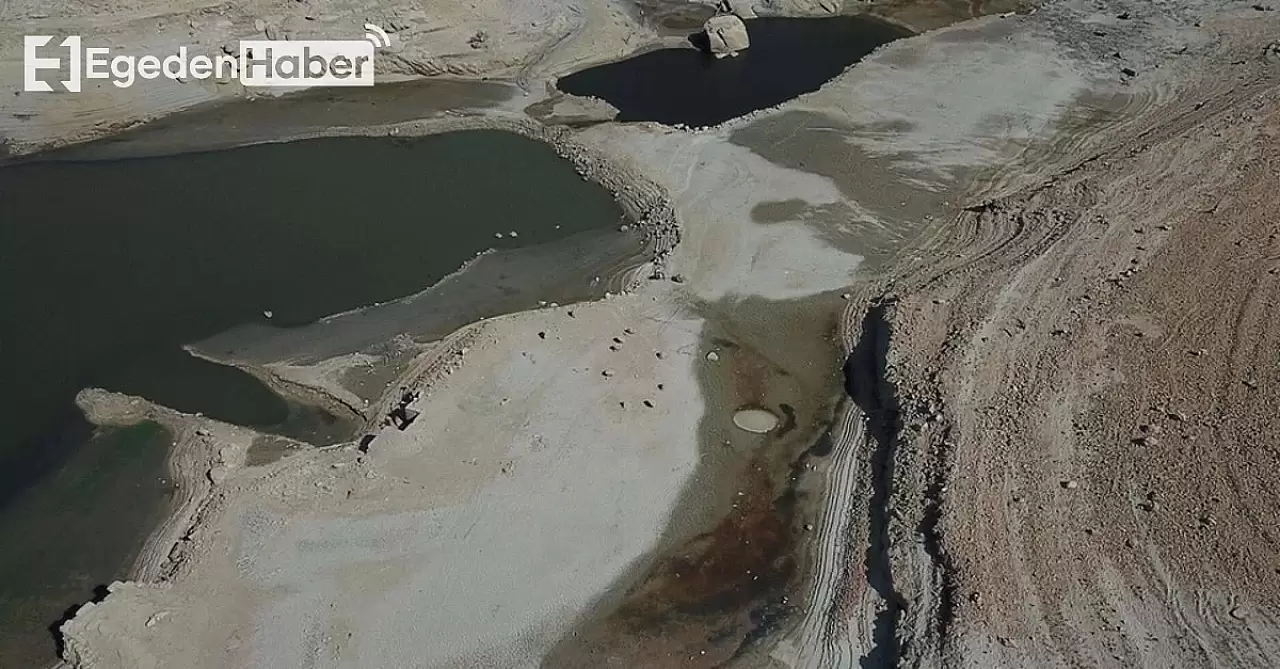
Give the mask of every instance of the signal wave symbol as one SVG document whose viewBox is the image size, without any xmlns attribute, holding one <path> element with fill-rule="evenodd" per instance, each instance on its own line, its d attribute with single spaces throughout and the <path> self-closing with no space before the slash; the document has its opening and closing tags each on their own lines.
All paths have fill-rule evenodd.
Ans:
<svg viewBox="0 0 1280 669">
<path fill-rule="evenodd" d="M 366 31 L 364 37 L 368 41 L 372 43 L 375 49 L 388 47 L 392 41 L 386 31 L 378 26 L 371 23 L 367 23 L 363 26 Z"/>
</svg>

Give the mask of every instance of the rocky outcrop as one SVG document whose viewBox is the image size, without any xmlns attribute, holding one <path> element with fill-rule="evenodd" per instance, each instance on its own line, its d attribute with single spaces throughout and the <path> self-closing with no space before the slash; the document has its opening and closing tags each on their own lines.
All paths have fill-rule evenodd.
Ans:
<svg viewBox="0 0 1280 669">
<path fill-rule="evenodd" d="M 718 58 L 722 58 L 726 56 L 736 56 L 738 52 L 747 49 L 749 45 L 749 38 L 745 24 L 738 16 L 730 15 L 721 15 L 713 17 L 706 22 L 704 26 L 710 52 Z"/>
</svg>

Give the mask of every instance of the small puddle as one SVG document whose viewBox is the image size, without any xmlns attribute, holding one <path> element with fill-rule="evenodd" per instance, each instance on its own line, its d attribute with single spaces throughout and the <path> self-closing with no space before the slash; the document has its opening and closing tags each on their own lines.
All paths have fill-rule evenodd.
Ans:
<svg viewBox="0 0 1280 669">
<path fill-rule="evenodd" d="M 693 47 L 654 50 L 622 61 L 590 68 L 560 79 L 557 86 L 567 93 L 604 99 L 620 110 L 618 121 L 653 121 L 698 127 L 711 126 L 757 110 L 772 107 L 793 98 L 815 90 L 882 45 L 912 34 L 904 28 L 868 16 L 846 16 L 820 19 L 764 18 L 746 21 L 751 47 L 736 57 L 717 59 Z"/>
</svg>

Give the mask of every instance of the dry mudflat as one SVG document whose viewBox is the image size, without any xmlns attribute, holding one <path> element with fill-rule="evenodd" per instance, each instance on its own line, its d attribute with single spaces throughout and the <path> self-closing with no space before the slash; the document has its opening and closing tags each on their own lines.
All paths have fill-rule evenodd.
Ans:
<svg viewBox="0 0 1280 669">
<path fill-rule="evenodd" d="M 886 46 L 812 95 L 702 131 L 609 122 L 550 128 L 529 117 L 605 113 L 547 87 L 557 75 L 663 41 L 662 31 L 628 5 L 585 0 L 423 6 L 401 14 L 408 36 L 394 72 L 500 77 L 507 91 L 420 114 L 272 126 L 274 135 L 422 133 L 469 127 L 501 127 L 544 139 L 617 194 L 647 239 L 650 262 L 605 272 L 615 296 L 486 319 L 389 353 L 378 319 L 337 319 L 296 338 L 308 356 L 231 360 L 330 397 L 359 399 L 372 442 L 293 454 L 265 465 L 250 459 L 251 434 L 102 393 L 83 393 L 81 403 L 97 421 L 157 416 L 180 438 L 171 463 L 183 486 L 178 512 L 149 542 L 135 575 L 63 626 L 66 663 L 86 669 L 269 667 L 1269 667 L 1280 663 L 1275 475 L 1280 455 L 1280 232 L 1275 195 L 1280 159 L 1280 19 L 1239 3 L 1049 2 L 1020 14 L 963 20 L 953 4 L 895 3 L 892 11 L 935 17 L 928 32 Z M 56 109 L 25 95 L 6 102 L 0 132 L 17 151 L 115 132 L 120 125 L 238 92 L 181 89 L 167 93 L 87 98 Z M 247 36 L 256 22 L 302 32 L 309 4 L 178 9 L 167 19 L 134 7 L 148 34 L 161 22 L 177 40 Z M 403 432 L 381 423 L 403 388 L 416 389 L 419 418 Z M 734 426 L 735 412 L 758 407 L 781 417 L 777 429 L 760 435 Z M 82 25 L 70 10 L 38 19 L 51 29 Z M 133 35 L 124 8 L 102 28 Z M 372 9 L 354 5 L 336 10 L 354 25 Z M 468 39 L 482 29 L 494 46 L 473 50 Z M 818 2 L 785 11 L 826 12 Z"/>
</svg>

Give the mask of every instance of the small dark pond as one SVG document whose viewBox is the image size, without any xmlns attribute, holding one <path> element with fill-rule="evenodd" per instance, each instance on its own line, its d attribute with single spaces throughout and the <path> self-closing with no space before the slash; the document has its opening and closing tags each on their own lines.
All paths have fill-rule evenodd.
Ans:
<svg viewBox="0 0 1280 669">
<path fill-rule="evenodd" d="M 715 125 L 815 90 L 878 47 L 911 34 L 908 30 L 868 16 L 811 19 L 765 18 L 746 21 L 751 47 L 736 57 L 719 59 L 692 47 L 655 50 L 618 62 L 594 67 L 560 79 L 557 87 L 570 94 L 600 97 L 620 109 L 619 121 L 655 121 L 668 124 L 680 123 L 696 127 Z"/>
<path fill-rule="evenodd" d="M 48 161 L 0 168 L 0 483 L 0 667 L 37 666 L 53 659 L 53 636 L 47 628 L 71 606 L 90 599 L 93 587 L 124 575 L 138 545 L 162 515 L 171 491 L 163 467 L 170 437 L 157 425 L 99 431 L 84 421 L 72 400 L 81 387 L 98 386 L 143 396 L 171 407 L 325 444 L 346 438 L 343 422 L 325 412 L 285 402 L 246 372 L 190 357 L 182 347 L 248 322 L 297 327 L 339 312 L 416 293 L 454 271 L 482 250 L 545 245 L 586 231 L 615 230 L 623 213 L 606 190 L 581 179 L 571 165 L 541 143 L 503 132 L 475 131 L 413 139 L 330 138 L 170 156 L 102 161 Z"/>
</svg>

